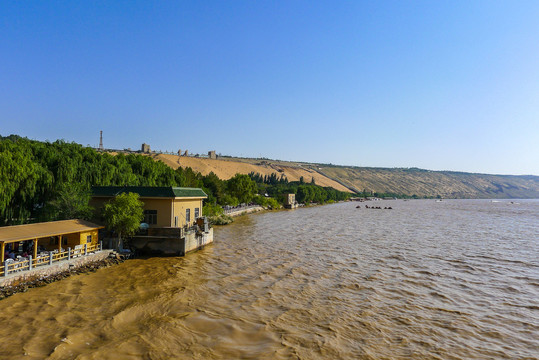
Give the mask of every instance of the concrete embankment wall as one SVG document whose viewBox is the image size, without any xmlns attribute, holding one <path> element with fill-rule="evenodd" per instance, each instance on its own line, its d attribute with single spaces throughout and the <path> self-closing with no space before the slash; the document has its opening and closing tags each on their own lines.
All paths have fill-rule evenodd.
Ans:
<svg viewBox="0 0 539 360">
<path fill-rule="evenodd" d="M 259 206 L 253 206 L 253 207 L 234 209 L 225 211 L 225 214 L 232 217 L 239 216 L 245 214 L 247 214 L 257 212 L 264 210 L 265 210 L 263 207 Z"/>
<path fill-rule="evenodd" d="M 130 239 L 130 246 L 134 248 L 142 254 L 151 255 L 182 255 L 184 252 L 184 241 L 180 234 L 181 234 L 181 229 L 177 228 L 165 228 L 158 231 L 153 231 L 149 236 L 136 236 Z"/>
<path fill-rule="evenodd" d="M 180 228 L 164 228 L 154 231 L 150 236 L 136 236 L 131 239 L 131 245 L 143 254 L 152 255 L 170 255 L 181 256 L 193 251 L 200 249 L 213 242 L 213 228 L 209 228 L 207 232 L 199 232 L 191 230 L 182 233 Z"/>
<path fill-rule="evenodd" d="M 204 246 L 213 242 L 213 228 L 210 228 L 208 232 L 202 232 L 202 235 L 198 235 L 194 232 L 189 234 L 186 234 L 185 238 L 184 247 L 184 254 L 194 251 L 198 250 L 204 247 Z"/>
<path fill-rule="evenodd" d="M 94 262 L 100 261 L 109 257 L 112 250 L 103 250 L 95 253 L 73 259 L 56 262 L 51 265 L 45 265 L 31 270 L 12 273 L 5 277 L 0 277 L 0 287 L 9 286 L 23 282 L 30 281 L 34 279 L 43 278 L 58 274 L 71 269 L 72 270 Z"/>
</svg>

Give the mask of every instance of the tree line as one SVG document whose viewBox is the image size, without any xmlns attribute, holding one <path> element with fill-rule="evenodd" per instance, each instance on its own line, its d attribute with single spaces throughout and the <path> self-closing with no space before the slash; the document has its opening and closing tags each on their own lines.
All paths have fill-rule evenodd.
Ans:
<svg viewBox="0 0 539 360">
<path fill-rule="evenodd" d="M 290 182 L 282 175 L 273 174 L 269 176 L 237 174 L 229 180 L 221 180 L 213 173 L 203 175 L 188 168 L 173 169 L 162 162 L 143 155 L 135 154 L 110 154 L 77 144 L 58 140 L 54 142 L 41 142 L 13 135 L 6 137 L 0 137 L 0 225 L 20 224 L 35 221 L 50 221 L 77 217 L 90 219 L 92 211 L 88 206 L 91 186 L 174 186 L 202 188 L 208 195 L 204 211 L 209 214 L 224 205 L 236 205 L 243 203 L 256 202 L 265 206 L 276 207 L 283 203 L 285 193 L 294 193 L 298 202 L 303 203 L 317 202 L 322 203 L 347 199 L 349 194 L 330 188 L 319 187 L 314 182 L 306 183 L 301 179 L 297 182 Z"/>
</svg>

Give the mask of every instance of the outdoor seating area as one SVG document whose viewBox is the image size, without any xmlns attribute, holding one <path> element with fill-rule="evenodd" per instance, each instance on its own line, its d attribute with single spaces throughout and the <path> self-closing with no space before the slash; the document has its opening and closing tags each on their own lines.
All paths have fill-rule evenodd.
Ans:
<svg viewBox="0 0 539 360">
<path fill-rule="evenodd" d="M 43 251 L 38 254 L 36 258 L 33 258 L 30 254 L 26 257 L 18 255 L 15 259 L 10 258 L 6 259 L 0 267 L 0 276 L 6 276 L 11 273 L 29 270 L 31 270 L 39 266 L 47 265 L 51 265 L 55 262 L 66 260 L 94 253 L 103 249 L 101 243 L 96 245 L 77 245 L 75 249 L 68 248 L 67 250 L 62 249 L 62 251 L 54 250 L 49 252 Z"/>
<path fill-rule="evenodd" d="M 6 276 L 15 272 L 31 270 L 39 266 L 52 265 L 53 263 L 91 254 L 102 249 L 102 244 L 98 240 L 98 230 L 104 227 L 82 220 L 66 220 L 61 221 L 4 227 L 0 228 L 0 276 Z"/>
</svg>

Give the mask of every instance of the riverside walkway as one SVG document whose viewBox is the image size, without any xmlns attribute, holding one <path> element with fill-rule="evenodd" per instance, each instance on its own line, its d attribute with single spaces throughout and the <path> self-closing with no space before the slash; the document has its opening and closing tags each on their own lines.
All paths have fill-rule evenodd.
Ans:
<svg viewBox="0 0 539 360">
<path fill-rule="evenodd" d="M 77 268 L 88 263 L 101 260 L 107 258 L 113 250 L 102 250 L 101 243 L 97 245 L 91 245 L 72 250 L 70 249 L 64 252 L 51 252 L 35 258 L 30 258 L 12 262 L 7 259 L 0 267 L 0 286 L 6 286 L 33 278 L 50 276 L 69 269 Z"/>
<path fill-rule="evenodd" d="M 237 216 L 244 214 L 256 212 L 264 210 L 263 206 L 257 205 L 246 205 L 242 206 L 232 207 L 227 208 L 223 208 L 225 216 L 226 215 L 234 217 Z"/>
</svg>

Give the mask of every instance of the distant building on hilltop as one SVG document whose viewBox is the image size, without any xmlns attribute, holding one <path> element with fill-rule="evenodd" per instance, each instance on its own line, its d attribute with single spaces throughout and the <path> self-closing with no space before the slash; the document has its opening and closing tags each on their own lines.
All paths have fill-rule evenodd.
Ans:
<svg viewBox="0 0 539 360">
<path fill-rule="evenodd" d="M 141 147 L 141 152 L 144 153 L 151 153 L 150 145 L 145 143 L 143 143 Z"/>
<path fill-rule="evenodd" d="M 208 154 L 208 158 L 211 159 L 215 159 L 217 158 L 216 151 L 209 151 Z"/>
</svg>

